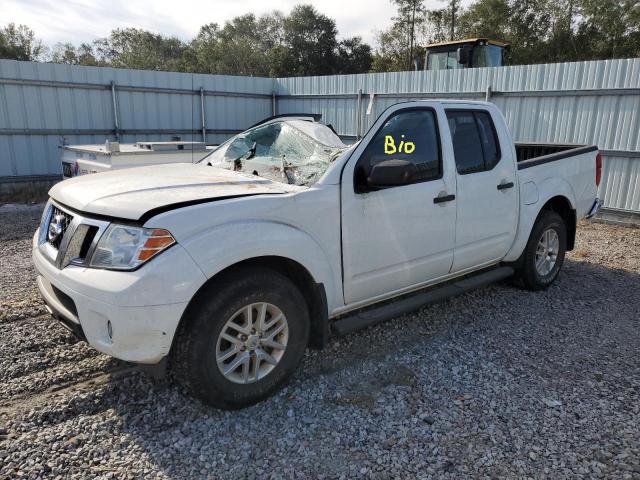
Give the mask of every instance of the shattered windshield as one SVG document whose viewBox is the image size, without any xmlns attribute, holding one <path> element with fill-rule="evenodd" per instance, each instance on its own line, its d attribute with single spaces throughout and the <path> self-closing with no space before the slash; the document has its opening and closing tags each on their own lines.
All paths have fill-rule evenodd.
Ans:
<svg viewBox="0 0 640 480">
<path fill-rule="evenodd" d="M 324 125 L 301 120 L 293 120 L 272 123 L 249 130 L 231 138 L 202 161 L 212 166 L 261 176 L 271 180 L 291 184 L 308 186 L 314 183 L 322 176 L 329 166 L 346 147 L 335 133 Z"/>
</svg>

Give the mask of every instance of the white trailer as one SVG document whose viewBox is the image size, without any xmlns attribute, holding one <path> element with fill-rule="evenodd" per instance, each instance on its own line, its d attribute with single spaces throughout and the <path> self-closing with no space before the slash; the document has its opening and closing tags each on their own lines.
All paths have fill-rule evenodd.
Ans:
<svg viewBox="0 0 640 480">
<path fill-rule="evenodd" d="M 133 144 L 121 144 L 117 142 L 106 141 L 104 145 L 62 145 L 62 170 L 64 179 L 87 174 L 141 166 L 172 163 L 193 163 L 197 162 L 210 152 L 204 142 L 173 141 L 161 142 L 137 142 Z"/>
</svg>

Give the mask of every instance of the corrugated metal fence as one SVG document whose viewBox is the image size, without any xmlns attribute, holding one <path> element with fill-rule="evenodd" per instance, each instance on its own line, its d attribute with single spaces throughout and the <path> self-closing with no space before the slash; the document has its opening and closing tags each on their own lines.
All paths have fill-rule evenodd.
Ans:
<svg viewBox="0 0 640 480">
<path fill-rule="evenodd" d="M 62 136 L 69 143 L 101 143 L 117 136 L 124 142 L 168 139 L 173 136 L 216 143 L 273 113 L 306 112 L 323 114 L 323 121 L 333 124 L 339 134 L 354 138 L 364 133 L 383 110 L 394 103 L 419 98 L 489 99 L 502 110 L 517 142 L 595 143 L 603 150 L 604 168 L 601 195 L 610 211 L 640 212 L 640 59 L 572 63 L 429 72 L 411 72 L 275 79 L 201 75 L 45 64 L 0 60 L 0 181 L 35 175 L 59 175 L 60 168 L 58 147 Z"/>
<path fill-rule="evenodd" d="M 205 140 L 210 143 L 217 143 L 273 113 L 273 80 L 266 78 L 219 76 L 74 66 L 0 60 L 0 178 L 51 175 L 60 175 L 60 153 L 57 147 L 63 140 L 71 144 L 104 143 L 106 138 L 129 142 L 148 140 L 166 140 L 178 135 L 184 140 Z"/>
</svg>

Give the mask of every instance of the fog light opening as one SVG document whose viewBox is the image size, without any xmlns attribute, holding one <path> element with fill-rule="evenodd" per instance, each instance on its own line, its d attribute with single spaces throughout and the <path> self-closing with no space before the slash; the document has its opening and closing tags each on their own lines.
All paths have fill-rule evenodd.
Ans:
<svg viewBox="0 0 640 480">
<path fill-rule="evenodd" d="M 113 341 L 113 332 L 112 325 L 110 320 L 108 320 L 107 323 L 107 332 L 109 340 Z"/>
</svg>

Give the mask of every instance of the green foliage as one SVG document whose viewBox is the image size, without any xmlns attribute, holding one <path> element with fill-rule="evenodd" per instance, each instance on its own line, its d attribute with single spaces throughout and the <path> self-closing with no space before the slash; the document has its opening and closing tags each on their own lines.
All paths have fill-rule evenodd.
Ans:
<svg viewBox="0 0 640 480">
<path fill-rule="evenodd" d="M 377 32 L 376 37 L 378 47 L 373 57 L 372 70 L 376 72 L 408 70 L 412 70 L 416 59 L 421 60 L 424 56 L 425 29 L 428 24 L 427 19 L 428 13 L 423 4 L 423 0 L 390 0 L 396 6 L 397 14 L 392 19 L 394 24 L 386 30 Z"/>
<path fill-rule="evenodd" d="M 45 49 L 41 41 L 36 38 L 34 32 L 28 27 L 24 25 L 17 25 L 10 23 L 5 27 L 0 30 L 0 58 L 28 61 L 37 61 L 44 54 Z"/>
<path fill-rule="evenodd" d="M 477 2 L 471 5 L 463 14 L 460 18 L 457 31 L 458 37 L 472 37 L 477 35 L 477 32 L 483 32 L 482 35 L 494 39 L 499 39 L 503 37 L 510 27 L 510 22 L 511 10 L 508 0 L 488 0 Z"/>
<path fill-rule="evenodd" d="M 371 70 L 372 64 L 372 53 L 370 45 L 363 43 L 361 37 L 357 36 L 340 41 L 337 48 L 337 69 L 340 73 L 347 74 L 353 74 L 367 72 Z"/>
<path fill-rule="evenodd" d="M 634 0 L 476 0 L 462 15 L 455 37 L 462 38 L 476 36 L 501 39 L 511 42 L 511 64 L 543 63 L 631 57 L 640 56 L 640 4 Z"/>
<path fill-rule="evenodd" d="M 103 64 L 97 58 L 93 46 L 90 44 L 84 43 L 77 47 L 70 43 L 59 44 L 55 45 L 51 55 L 50 60 L 54 63 L 91 66 L 100 66 Z"/>
<path fill-rule="evenodd" d="M 320 13 L 310 5 L 298 5 L 286 16 L 277 11 L 260 17 L 250 14 L 235 17 L 221 26 L 215 23 L 203 25 L 195 38 L 189 42 L 136 28 L 115 29 L 108 37 L 96 40 L 91 44 L 82 44 L 77 47 L 70 43 L 60 43 L 54 47 L 47 60 L 57 63 L 110 66 L 121 68 L 254 76 L 322 75 L 337 73 L 360 73 L 369 71 L 372 63 L 371 47 L 363 42 L 359 36 L 338 41 L 335 20 Z M 42 45 L 27 27 L 10 25 L 0 31 L 0 55 L 5 58 L 14 58 L 22 60 L 37 60 L 42 54 Z"/>
<path fill-rule="evenodd" d="M 576 42 L 580 47 L 580 51 L 588 51 L 597 52 L 597 58 L 615 58 L 640 56 L 640 2 L 633 0 L 613 0 L 609 1 L 597 0 L 581 0 L 580 5 L 580 13 L 582 20 L 577 26 Z"/>
<path fill-rule="evenodd" d="M 403 50 L 405 51 L 396 52 L 401 56 L 398 60 L 402 63 L 402 57 L 405 57 L 405 69 L 411 69 L 413 65 L 415 51 L 416 31 L 424 22 L 424 18 L 426 11 L 422 0 L 391 0 L 397 9 L 397 16 L 393 18 L 394 22 L 392 29 L 397 30 L 400 38 L 406 38 L 405 44 Z"/>
<path fill-rule="evenodd" d="M 107 37 L 77 46 L 69 43 L 57 44 L 50 53 L 29 27 L 11 23 L 0 29 L 0 58 L 35 61 L 46 60 L 58 63 L 172 71 L 257 76 L 292 76 L 413 70 L 415 60 L 422 64 L 426 44 L 470 37 L 486 37 L 510 42 L 509 62 L 515 64 L 570 61 L 640 56 L 640 2 L 636 0 L 474 0 L 465 8 L 460 7 L 460 0 L 440 0 L 443 8 L 425 9 L 424 0 L 389 0 L 396 11 L 391 27 L 377 33 L 375 51 L 359 37 L 339 39 L 335 21 L 319 12 L 310 5 L 296 5 L 287 16 L 277 11 L 258 17 L 251 13 L 234 18 L 221 25 L 214 23 L 203 25 L 195 38 L 189 42 L 136 28 L 116 29 Z"/>
<path fill-rule="evenodd" d="M 128 68 L 149 70 L 182 71 L 185 65 L 185 56 L 188 46 L 177 38 L 173 37 L 167 37 L 140 29 L 135 28 L 114 29 L 109 37 L 95 41 L 94 45 L 99 59 L 105 64 L 119 68 Z"/>
<path fill-rule="evenodd" d="M 371 48 L 356 37 L 338 41 L 335 22 L 308 5 L 298 5 L 287 17 L 278 12 L 256 18 L 252 13 L 234 18 L 221 28 L 216 24 L 204 25 L 191 44 L 191 50 L 195 58 L 195 71 L 211 73 L 264 76 L 321 75 L 336 73 L 360 73 L 368 71 L 371 65 Z"/>
<path fill-rule="evenodd" d="M 378 50 L 374 53 L 372 69 L 374 72 L 397 71 L 406 70 L 408 67 L 407 56 L 408 58 L 408 44 L 405 32 L 394 24 L 390 29 L 377 33 Z"/>
<path fill-rule="evenodd" d="M 447 0 L 445 8 L 428 10 L 415 23 L 419 38 L 426 44 L 455 39 L 481 37 L 509 41 L 511 45 L 508 57 L 511 64 L 527 64 L 632 57 L 640 56 L 640 3 L 636 0 L 475 0 L 467 8 L 461 8 L 458 0 Z M 385 71 L 407 69 L 406 57 L 409 46 L 403 24 L 395 22 L 391 28 L 377 34 L 378 48 L 374 54 L 373 71 Z M 392 0 L 397 6 L 400 18 L 405 10 L 396 1 Z"/>
<path fill-rule="evenodd" d="M 195 39 L 191 42 L 191 52 L 194 58 L 192 65 L 193 71 L 205 73 L 256 76 L 268 76 L 270 68 L 268 54 L 269 48 L 261 33 L 267 18 L 256 19 L 252 13 L 235 18 L 226 23 L 222 29 L 216 24 L 204 25 Z"/>
<path fill-rule="evenodd" d="M 338 46 L 336 38 L 337 32 L 334 20 L 319 13 L 310 5 L 299 5 L 294 7 L 290 15 L 284 19 L 284 44 L 287 48 L 288 55 L 284 64 L 279 66 L 278 76 L 286 74 L 295 76 L 322 75 L 337 73 L 337 59 L 335 54 Z"/>
</svg>

